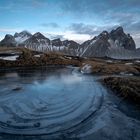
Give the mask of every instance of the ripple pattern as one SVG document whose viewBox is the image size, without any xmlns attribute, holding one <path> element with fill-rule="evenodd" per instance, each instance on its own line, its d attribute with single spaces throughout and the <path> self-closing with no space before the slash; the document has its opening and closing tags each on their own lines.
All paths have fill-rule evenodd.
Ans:
<svg viewBox="0 0 140 140">
<path fill-rule="evenodd" d="M 95 139 L 104 140 L 116 140 L 120 139 L 127 140 L 132 140 L 133 138 L 136 140 L 140 140 L 140 121 L 130 117 L 119 109 L 120 100 L 112 94 L 108 94 L 106 89 L 99 83 L 97 81 L 98 77 L 90 75 L 85 75 L 78 72 L 78 68 L 68 67 L 70 68 L 54 68 L 38 70 L 27 69 L 21 70 L 21 69 L 16 72 L 8 72 L 4 75 L 0 77 L 0 140 L 13 140 L 18 139 L 25 140 L 50 140 L 55 139 L 62 140 L 71 138 L 72 140 L 76 139 L 85 140 L 91 140 Z M 129 110 L 129 106 L 124 104 L 126 106 L 122 106 Z"/>
<path fill-rule="evenodd" d="M 16 92 L 8 91 L 11 89 L 2 90 L 2 98 L 0 98 L 0 120 L 1 132 L 13 134 L 32 135 L 46 134 L 50 134 L 64 131 L 74 127 L 78 125 L 94 112 L 99 109 L 103 96 L 101 92 L 98 92 L 99 89 L 96 87 L 96 83 L 93 81 L 93 77 L 87 77 L 77 73 L 75 70 L 68 74 L 62 73 L 58 76 L 52 76 L 46 77 L 45 81 L 40 81 L 41 77 L 39 75 L 33 82 L 31 85 L 21 84 L 23 90 Z M 16 78 L 14 84 L 20 83 L 24 82 L 24 79 L 20 78 L 21 77 Z"/>
</svg>

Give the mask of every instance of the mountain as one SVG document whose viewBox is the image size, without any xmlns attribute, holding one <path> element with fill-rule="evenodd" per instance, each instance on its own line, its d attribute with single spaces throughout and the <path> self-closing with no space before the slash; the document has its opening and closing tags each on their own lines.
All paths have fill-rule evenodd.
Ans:
<svg viewBox="0 0 140 140">
<path fill-rule="evenodd" d="M 17 46 L 16 45 L 16 41 L 14 37 L 12 35 L 8 34 L 7 34 L 4 39 L 0 42 L 0 46 L 11 47 Z"/>
<path fill-rule="evenodd" d="M 32 34 L 27 31 L 23 31 L 19 33 L 15 33 L 14 36 L 10 35 L 11 34 L 7 34 L 4 39 L 0 42 L 0 46 L 12 47 L 10 46 L 15 47 L 22 44 L 22 43 L 32 36 Z"/>
<path fill-rule="evenodd" d="M 131 50 L 135 50 L 136 48 L 135 43 L 133 39 L 130 35 L 131 34 L 125 34 L 122 27 L 118 27 L 116 30 L 112 30 L 110 33 L 110 39 L 111 39 L 115 42 L 118 47 L 121 47 L 125 49 Z"/>
<path fill-rule="evenodd" d="M 51 40 L 47 38 L 42 34 L 38 32 L 32 35 L 32 34 L 27 31 L 23 31 L 19 33 L 15 33 L 14 36 L 10 35 L 6 35 L 4 39 L 0 42 L 0 46 L 12 46 L 25 47 L 34 50 L 38 51 L 42 51 L 61 52 L 65 54 L 70 55 L 85 57 L 109 57 L 119 59 L 123 59 L 140 58 L 140 49 L 136 49 L 136 47 L 135 43 L 133 39 L 130 35 L 125 33 L 122 27 L 118 27 L 110 32 L 106 31 L 104 31 L 97 36 L 90 40 L 88 40 L 81 44 L 81 45 L 76 42 L 72 40 L 67 40 L 61 41 L 58 37 L 58 39 Z"/>
<path fill-rule="evenodd" d="M 73 41 L 69 41 L 69 40 L 62 41 L 58 38 L 59 39 L 50 40 L 40 33 L 38 33 L 40 32 L 36 33 L 31 37 L 25 41 L 23 42 L 23 46 L 27 48 L 32 49 L 39 51 L 57 51 L 62 52 L 66 54 L 75 55 L 77 54 L 77 51 L 80 45 L 77 43 Z"/>
<path fill-rule="evenodd" d="M 39 32 L 36 33 L 22 43 L 24 47 L 38 51 L 42 51 L 51 50 L 50 47 L 51 47 L 50 44 L 50 40 L 43 35 Z"/>
<path fill-rule="evenodd" d="M 50 42 L 52 42 L 52 46 L 56 46 L 57 47 L 62 46 L 62 41 L 58 38 L 59 39 L 55 39 Z"/>
<path fill-rule="evenodd" d="M 81 45 L 84 47 L 84 51 L 82 52 L 81 56 L 88 57 L 104 57 L 106 56 L 106 52 L 107 50 L 110 46 L 109 42 L 108 41 L 109 37 L 109 33 L 107 31 L 103 31 L 103 32 L 96 37 L 95 37 L 87 42 L 85 42 Z"/>
<path fill-rule="evenodd" d="M 131 34 L 125 34 L 122 27 L 118 27 L 117 29 L 113 30 L 109 33 L 106 31 L 104 31 L 96 37 L 95 37 L 92 39 L 83 43 L 81 46 L 82 47 L 84 51 L 80 54 L 80 56 L 85 57 L 109 57 L 119 59 L 124 59 L 135 58 L 140 57 L 136 53 L 136 47 L 135 43 L 133 39 L 130 35 Z"/>
<path fill-rule="evenodd" d="M 77 43 L 77 42 L 70 40 L 66 40 L 62 41 L 63 46 L 65 46 L 63 51 L 65 52 L 63 53 L 70 55 L 79 56 L 80 48 L 80 44 Z"/>
<path fill-rule="evenodd" d="M 55 39 L 51 41 L 52 51 L 63 51 L 65 46 L 64 47 L 62 41 L 58 38 L 59 39 Z"/>
</svg>

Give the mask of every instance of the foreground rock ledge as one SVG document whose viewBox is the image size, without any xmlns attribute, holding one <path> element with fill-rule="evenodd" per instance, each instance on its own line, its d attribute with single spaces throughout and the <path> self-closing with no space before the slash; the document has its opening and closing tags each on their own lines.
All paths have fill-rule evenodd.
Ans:
<svg viewBox="0 0 140 140">
<path fill-rule="evenodd" d="M 133 101 L 138 104 L 140 104 L 140 78 L 138 77 L 107 77 L 103 79 L 104 84 L 108 87 L 112 89 L 117 95 Z"/>
</svg>

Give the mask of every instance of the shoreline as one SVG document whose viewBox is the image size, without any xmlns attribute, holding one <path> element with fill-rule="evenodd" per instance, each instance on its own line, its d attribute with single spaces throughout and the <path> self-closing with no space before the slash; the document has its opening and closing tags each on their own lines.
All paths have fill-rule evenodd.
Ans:
<svg viewBox="0 0 140 140">
<path fill-rule="evenodd" d="M 46 68 L 51 66 L 54 67 L 63 67 L 71 65 L 72 66 L 78 66 L 82 72 L 82 70 L 87 74 L 103 76 L 107 76 L 104 78 L 102 78 L 101 83 L 102 81 L 103 85 L 113 91 L 114 94 L 124 97 L 128 99 L 129 98 L 135 102 L 139 104 L 140 104 L 140 94 L 140 84 L 137 83 L 140 83 L 140 61 L 136 60 L 118 60 L 99 58 L 83 58 L 71 56 L 67 56 L 63 54 L 57 53 L 44 53 L 36 56 L 36 53 L 31 51 L 27 49 L 20 49 L 21 52 L 18 58 L 14 61 L 4 60 L 0 59 L 0 71 L 3 71 L 7 69 L 8 71 L 11 70 L 23 68 L 32 68 L 30 69 L 37 68 L 46 67 Z M 112 75 L 116 75 L 118 77 L 116 77 Z M 132 88 L 135 87 L 136 85 L 136 88 Z M 134 77 L 138 76 L 137 77 L 137 78 Z M 19 53 L 19 48 L 18 51 Z M 132 84 L 133 86 L 130 85 Z"/>
</svg>

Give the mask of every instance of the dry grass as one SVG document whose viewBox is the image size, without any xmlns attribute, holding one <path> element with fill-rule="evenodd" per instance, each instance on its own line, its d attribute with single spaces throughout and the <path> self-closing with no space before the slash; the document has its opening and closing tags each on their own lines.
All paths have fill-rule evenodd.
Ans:
<svg viewBox="0 0 140 140">
<path fill-rule="evenodd" d="M 106 60 L 100 59 L 95 58 L 97 59 L 92 59 L 92 61 L 90 60 L 83 61 L 83 63 L 88 64 L 90 64 L 92 67 L 92 71 L 93 73 L 108 74 L 120 74 L 122 72 L 131 73 L 135 75 L 136 75 L 140 74 L 140 66 L 136 65 L 137 64 L 129 65 L 125 65 L 124 62 L 116 62 L 118 61 L 110 63 L 106 62 Z"/>
<path fill-rule="evenodd" d="M 0 67 L 12 67 L 29 66 L 37 66 L 54 65 L 74 65 L 78 66 L 80 65 L 80 61 L 78 60 L 70 59 L 66 59 L 63 54 L 62 56 L 60 53 L 45 53 L 40 56 L 40 58 L 36 57 L 34 57 L 34 52 L 29 50 L 25 48 L 16 49 L 19 50 L 23 53 L 19 56 L 18 60 L 14 61 L 12 61 L 0 60 Z M 7 50 L 6 48 L 5 50 Z"/>
<path fill-rule="evenodd" d="M 28 50 L 28 49 L 20 47 L 0 47 L 0 52 L 11 51 L 19 51 Z"/>
<path fill-rule="evenodd" d="M 140 79 L 139 77 L 135 78 L 137 77 L 107 77 L 103 79 L 103 81 L 105 84 L 107 86 L 113 90 L 118 96 L 121 96 L 127 99 L 133 100 L 134 101 L 139 104 L 140 104 Z"/>
</svg>

